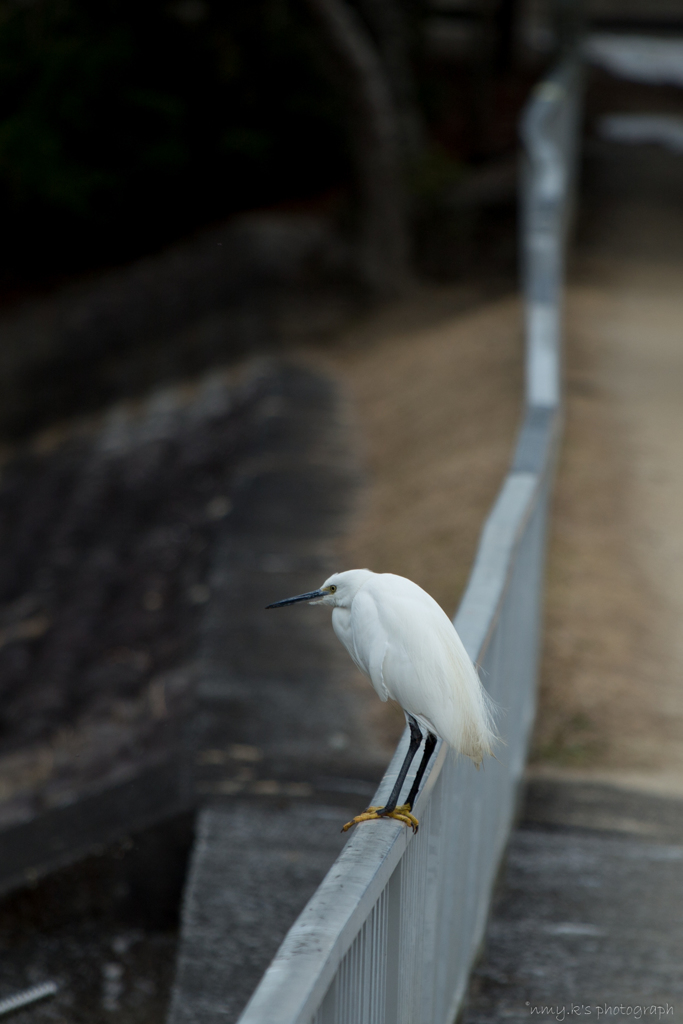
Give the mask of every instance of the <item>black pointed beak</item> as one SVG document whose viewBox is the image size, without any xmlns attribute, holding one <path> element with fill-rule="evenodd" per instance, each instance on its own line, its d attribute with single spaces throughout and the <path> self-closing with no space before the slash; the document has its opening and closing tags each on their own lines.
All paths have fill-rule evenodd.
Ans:
<svg viewBox="0 0 683 1024">
<path fill-rule="evenodd" d="M 266 610 L 291 604 L 323 597 L 326 596 L 326 592 L 322 590 L 315 590 L 317 591 L 310 592 L 275 602 L 266 606 Z"/>
</svg>

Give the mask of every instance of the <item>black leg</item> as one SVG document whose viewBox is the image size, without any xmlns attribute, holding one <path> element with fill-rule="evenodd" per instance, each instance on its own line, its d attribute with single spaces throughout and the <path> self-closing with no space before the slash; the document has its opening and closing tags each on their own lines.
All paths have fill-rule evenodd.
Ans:
<svg viewBox="0 0 683 1024">
<path fill-rule="evenodd" d="M 421 782 L 436 745 L 437 737 L 430 733 L 428 733 L 426 740 L 422 759 L 406 802 L 411 811 L 418 793 Z"/>
<path fill-rule="evenodd" d="M 416 720 L 408 715 L 408 723 L 410 728 L 411 736 L 409 747 L 407 753 L 388 801 L 385 807 L 378 812 L 380 814 L 388 814 L 392 812 L 397 805 L 401 790 L 412 761 L 420 746 L 422 741 L 422 735 Z"/>
</svg>

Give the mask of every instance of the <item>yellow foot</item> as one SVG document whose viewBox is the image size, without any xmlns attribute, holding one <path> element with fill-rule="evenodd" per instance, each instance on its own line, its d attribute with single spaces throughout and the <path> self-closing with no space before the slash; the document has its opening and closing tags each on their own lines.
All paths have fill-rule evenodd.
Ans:
<svg viewBox="0 0 683 1024">
<path fill-rule="evenodd" d="M 410 805 L 407 804 L 396 807 L 393 812 L 385 813 L 379 813 L 384 809 L 380 806 L 370 807 L 364 812 L 345 824 L 342 829 L 343 833 L 355 825 L 368 820 L 378 820 L 382 818 L 391 818 L 401 821 L 408 826 L 412 828 L 415 833 L 418 831 L 419 823 L 417 819 L 412 815 Z"/>
</svg>

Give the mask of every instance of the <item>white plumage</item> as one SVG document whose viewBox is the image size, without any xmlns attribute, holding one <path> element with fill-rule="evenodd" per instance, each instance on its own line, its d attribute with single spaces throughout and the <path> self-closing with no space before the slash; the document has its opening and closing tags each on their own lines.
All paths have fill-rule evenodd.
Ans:
<svg viewBox="0 0 683 1024">
<path fill-rule="evenodd" d="M 376 574 L 365 568 L 333 574 L 318 590 L 280 601 L 267 607 L 277 607 L 301 601 L 324 604 L 332 608 L 332 623 L 336 634 L 359 669 L 368 676 L 381 700 L 393 699 L 403 708 L 410 730 L 410 744 L 386 806 L 369 808 L 344 826 L 345 830 L 361 822 L 392 816 L 417 830 L 418 822 L 411 811 L 438 737 L 479 766 L 485 754 L 490 754 L 496 737 L 492 719 L 493 705 L 484 690 L 475 669 L 452 623 L 432 597 L 410 580 L 393 574 Z M 424 753 L 405 804 L 396 806 L 411 763 L 424 740 Z"/>
<path fill-rule="evenodd" d="M 335 632 L 360 670 L 368 676 L 381 700 L 393 699 L 426 729 L 443 739 L 455 750 L 468 756 L 478 765 L 485 754 L 490 754 L 495 737 L 491 714 L 492 705 L 481 684 L 476 671 L 453 625 L 436 601 L 419 586 L 406 578 L 392 574 L 379 574 L 363 569 L 334 574 L 321 587 L 322 592 L 334 585 L 337 591 L 319 600 L 325 604 L 333 604 L 332 622 Z"/>
</svg>

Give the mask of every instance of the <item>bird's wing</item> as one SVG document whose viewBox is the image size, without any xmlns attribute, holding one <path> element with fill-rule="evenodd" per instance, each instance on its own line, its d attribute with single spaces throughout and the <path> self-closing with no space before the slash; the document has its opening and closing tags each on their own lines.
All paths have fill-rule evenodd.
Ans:
<svg viewBox="0 0 683 1024">
<path fill-rule="evenodd" d="M 405 709 L 415 714 L 419 711 L 413 699 L 415 688 L 424 668 L 421 657 L 424 651 L 415 649 L 415 638 L 425 639 L 419 626 L 420 608 L 414 604 L 412 590 L 407 594 L 397 593 L 387 586 L 387 576 L 374 577 L 371 585 L 362 587 L 354 598 L 351 611 L 351 629 L 355 651 L 354 660 L 370 678 L 374 688 L 382 700 L 395 699 Z"/>
<path fill-rule="evenodd" d="M 353 660 L 370 679 L 374 688 L 382 701 L 386 701 L 390 695 L 384 679 L 384 664 L 389 644 L 389 639 L 380 618 L 377 605 L 371 593 L 361 589 L 354 598 L 351 610 L 351 625 L 354 649 Z"/>
<path fill-rule="evenodd" d="M 476 671 L 451 622 L 436 602 L 411 581 L 386 574 L 374 578 L 363 590 L 371 590 L 378 619 L 377 630 L 388 642 L 382 665 L 383 681 L 389 696 L 398 702 L 404 710 L 424 723 L 455 749 L 480 762 L 483 753 L 489 752 L 495 738 L 490 703 L 483 690 Z"/>
</svg>

